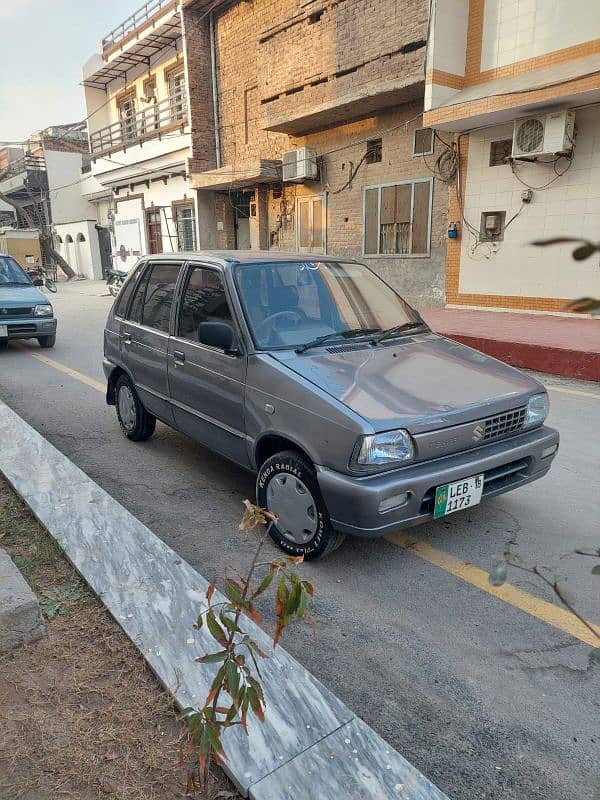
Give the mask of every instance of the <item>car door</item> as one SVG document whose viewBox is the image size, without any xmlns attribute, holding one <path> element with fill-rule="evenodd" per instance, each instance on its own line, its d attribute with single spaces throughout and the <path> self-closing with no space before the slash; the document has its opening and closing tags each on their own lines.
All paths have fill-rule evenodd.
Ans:
<svg viewBox="0 0 600 800">
<path fill-rule="evenodd" d="M 222 274 L 217 270 L 194 263 L 188 265 L 184 276 L 173 336 L 169 341 L 169 385 L 171 401 L 176 427 L 206 446 L 243 465 L 249 464 L 245 438 L 244 401 L 247 364 L 246 355 L 203 344 L 199 340 L 199 325 L 208 322 L 223 322 L 232 326 L 237 343 L 241 341 L 229 304 Z"/>
<path fill-rule="evenodd" d="M 168 424 L 174 424 L 169 397 L 167 363 L 170 325 L 175 289 L 182 262 L 168 261 L 151 261 L 138 282 L 130 302 L 127 313 L 121 324 L 121 361 L 132 378 L 142 402 L 147 410 Z"/>
</svg>

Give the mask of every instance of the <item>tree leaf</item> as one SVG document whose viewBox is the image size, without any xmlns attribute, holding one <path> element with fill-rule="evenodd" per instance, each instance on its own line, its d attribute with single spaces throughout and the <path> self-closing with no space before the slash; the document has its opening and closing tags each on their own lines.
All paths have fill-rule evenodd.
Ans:
<svg viewBox="0 0 600 800">
<path fill-rule="evenodd" d="M 507 562 L 503 559 L 498 559 L 493 564 L 488 577 L 488 582 L 493 586 L 499 587 L 505 583 L 507 578 Z"/>
<path fill-rule="evenodd" d="M 243 632 L 235 622 L 235 620 L 229 617 L 223 612 L 219 616 L 220 621 L 227 629 L 233 633 L 241 633 Z"/>
<path fill-rule="evenodd" d="M 591 574 L 596 575 L 600 575 L 600 564 L 594 566 L 591 571 Z"/>
<path fill-rule="evenodd" d="M 586 242 L 586 243 L 574 249 L 572 255 L 574 259 L 579 261 L 584 260 L 591 256 L 596 250 L 596 246 L 590 242 Z"/>
<path fill-rule="evenodd" d="M 558 237 L 542 240 L 537 240 L 532 242 L 531 245 L 542 247 L 550 245 L 554 245 L 566 243 L 570 243 L 581 242 L 582 239 L 570 237 Z"/>
<path fill-rule="evenodd" d="M 196 658 L 195 660 L 200 663 L 214 663 L 222 661 L 226 659 L 229 654 L 227 650 L 219 652 L 210 654 Z"/>
<path fill-rule="evenodd" d="M 596 647 L 598 648 L 593 648 L 589 653 L 589 659 L 590 663 L 593 662 L 600 662 L 600 647 Z"/>
<path fill-rule="evenodd" d="M 228 691 L 232 698 L 236 696 L 239 690 L 239 686 L 240 682 L 238 669 L 236 664 L 232 661 L 228 661 L 226 665 L 226 672 Z"/>
<path fill-rule="evenodd" d="M 224 581 L 223 588 L 224 592 L 229 599 L 234 603 L 240 605 L 244 605 L 241 588 L 238 583 L 231 579 L 227 579 Z"/>
<path fill-rule="evenodd" d="M 272 582 L 274 578 L 274 572 L 269 572 L 263 579 L 258 587 L 252 595 L 252 599 L 254 599 L 263 593 L 268 589 Z"/>
<path fill-rule="evenodd" d="M 208 628 L 212 636 L 221 644 L 226 648 L 228 645 L 227 637 L 224 630 L 217 621 L 213 611 L 211 609 L 206 616 L 206 620 Z"/>
<path fill-rule="evenodd" d="M 573 605 L 575 601 L 574 598 L 563 583 L 559 581 L 555 581 L 554 587 L 557 593 L 563 602 L 567 605 Z"/>
<path fill-rule="evenodd" d="M 215 582 L 213 581 L 208 588 L 206 593 L 206 597 L 209 603 L 215 591 L 216 587 Z"/>
</svg>

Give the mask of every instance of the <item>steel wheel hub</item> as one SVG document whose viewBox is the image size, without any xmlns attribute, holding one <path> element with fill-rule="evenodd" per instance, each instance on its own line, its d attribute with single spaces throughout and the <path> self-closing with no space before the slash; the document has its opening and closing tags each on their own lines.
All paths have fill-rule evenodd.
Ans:
<svg viewBox="0 0 600 800">
<path fill-rule="evenodd" d="M 118 407 L 121 420 L 125 428 L 129 431 L 135 427 L 137 417 L 135 403 L 132 391 L 128 386 L 121 386 L 119 391 L 118 400 Z"/>
<path fill-rule="evenodd" d="M 317 530 L 318 523 L 316 505 L 312 494 L 303 482 L 295 476 L 288 473 L 277 473 L 270 481 L 267 490 L 267 500 L 268 510 L 278 517 L 277 528 L 283 536 L 297 544 L 305 544 L 313 538 Z"/>
</svg>

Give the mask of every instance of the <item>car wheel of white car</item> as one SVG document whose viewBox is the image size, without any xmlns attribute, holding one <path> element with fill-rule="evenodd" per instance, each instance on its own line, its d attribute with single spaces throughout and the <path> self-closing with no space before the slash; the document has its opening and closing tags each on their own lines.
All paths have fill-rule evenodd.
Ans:
<svg viewBox="0 0 600 800">
<path fill-rule="evenodd" d="M 333 530 L 327 509 L 321 494 L 314 469 L 308 460 L 297 451 L 285 451 L 268 458 L 261 467 L 257 477 L 257 504 L 276 515 L 279 521 L 270 527 L 270 535 L 280 548 L 290 554 L 303 556 L 305 560 L 313 560 L 324 556 L 336 549 L 343 541 L 344 535 Z"/>
<path fill-rule="evenodd" d="M 151 437 L 154 432 L 156 424 L 156 418 L 147 412 L 140 400 L 130 378 L 126 375 L 121 375 L 117 381 L 115 389 L 115 403 L 120 426 L 126 437 L 133 441 L 144 441 Z"/>
</svg>

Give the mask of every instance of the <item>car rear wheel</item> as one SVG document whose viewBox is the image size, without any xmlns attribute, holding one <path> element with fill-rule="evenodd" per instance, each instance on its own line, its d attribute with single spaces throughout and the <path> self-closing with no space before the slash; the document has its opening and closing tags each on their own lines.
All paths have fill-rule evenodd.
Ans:
<svg viewBox="0 0 600 800">
<path fill-rule="evenodd" d="M 141 402 L 130 378 L 126 375 L 121 375 L 117 381 L 115 389 L 116 409 L 119 422 L 122 431 L 127 438 L 133 441 L 144 441 L 151 437 L 154 432 L 156 424 L 156 418 L 147 412 Z"/>
<path fill-rule="evenodd" d="M 269 528 L 271 537 L 281 549 L 290 554 L 303 556 L 305 560 L 312 560 L 325 556 L 339 547 L 345 536 L 333 530 L 327 509 L 320 491 L 315 471 L 311 463 L 299 453 L 294 451 L 285 451 L 268 458 L 261 467 L 257 477 L 257 504 L 276 515 L 279 520 Z"/>
<path fill-rule="evenodd" d="M 41 348 L 47 349 L 49 348 L 53 348 L 55 344 L 56 340 L 56 335 L 52 335 L 48 336 L 38 337 L 38 342 Z"/>
</svg>

